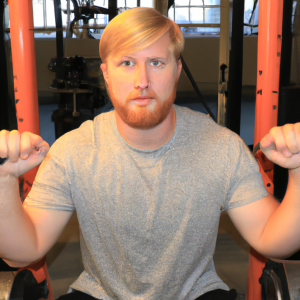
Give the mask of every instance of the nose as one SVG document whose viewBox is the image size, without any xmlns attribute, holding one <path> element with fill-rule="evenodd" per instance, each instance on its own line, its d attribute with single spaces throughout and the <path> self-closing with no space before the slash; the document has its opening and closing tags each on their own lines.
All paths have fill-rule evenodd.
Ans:
<svg viewBox="0 0 300 300">
<path fill-rule="evenodd" d="M 137 69 L 136 70 L 135 79 L 134 88 L 138 90 L 142 90 L 148 88 L 149 86 L 149 80 L 148 73 L 147 69 L 145 65 L 139 65 Z"/>
</svg>

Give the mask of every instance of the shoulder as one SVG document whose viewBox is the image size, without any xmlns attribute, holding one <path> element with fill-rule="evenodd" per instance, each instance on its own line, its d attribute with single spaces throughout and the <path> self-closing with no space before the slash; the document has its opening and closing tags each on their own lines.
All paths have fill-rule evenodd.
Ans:
<svg viewBox="0 0 300 300">
<path fill-rule="evenodd" d="M 103 113 L 97 116 L 92 120 L 88 120 L 82 123 L 78 128 L 71 131 L 65 134 L 56 141 L 64 142 L 62 141 L 74 142 L 77 144 L 82 143 L 82 142 L 86 144 L 94 143 L 95 137 L 101 133 L 101 131 L 104 131 L 109 124 L 111 119 L 112 115 L 113 112 L 109 112 L 107 113 Z"/>
<path fill-rule="evenodd" d="M 192 152 L 201 157 L 201 160 L 206 160 L 221 167 L 221 165 L 225 166 L 226 168 L 239 162 L 239 160 L 246 156 L 250 161 L 254 161 L 254 157 L 242 139 L 237 134 L 226 128 L 219 125 L 207 115 L 193 111 L 187 108 L 177 106 L 175 108 L 178 119 L 178 129 L 176 139 L 176 144 L 180 149 L 180 151 Z"/>
<path fill-rule="evenodd" d="M 97 116 L 93 120 L 89 120 L 82 123 L 79 128 L 73 130 L 69 132 L 58 138 L 52 146 L 50 150 L 51 152 L 55 152 L 59 151 L 60 153 L 65 151 L 69 154 L 76 152 L 84 148 L 87 150 L 94 147 L 102 133 L 109 130 L 110 126 L 110 121 L 112 116 L 112 112 L 107 112 L 109 113 L 104 113 Z"/>
<path fill-rule="evenodd" d="M 204 142 L 208 144 L 215 143 L 227 143 L 231 142 L 236 143 L 243 142 L 238 135 L 226 128 L 217 124 L 210 116 L 199 112 L 194 111 L 188 108 L 174 105 L 175 110 L 178 117 L 178 128 L 182 135 L 186 136 L 190 136 L 195 139 L 199 139 Z"/>
</svg>

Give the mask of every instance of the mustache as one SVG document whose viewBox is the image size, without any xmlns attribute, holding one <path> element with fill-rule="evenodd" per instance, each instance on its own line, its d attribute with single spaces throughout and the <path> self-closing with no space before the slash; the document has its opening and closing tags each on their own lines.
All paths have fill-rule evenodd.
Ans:
<svg viewBox="0 0 300 300">
<path fill-rule="evenodd" d="M 150 98 L 154 99 L 158 97 L 157 96 L 154 92 L 147 90 L 149 91 L 143 91 L 139 92 L 135 91 L 129 94 L 128 98 L 127 96 L 127 101 L 133 100 L 136 99 L 143 99 Z"/>
</svg>

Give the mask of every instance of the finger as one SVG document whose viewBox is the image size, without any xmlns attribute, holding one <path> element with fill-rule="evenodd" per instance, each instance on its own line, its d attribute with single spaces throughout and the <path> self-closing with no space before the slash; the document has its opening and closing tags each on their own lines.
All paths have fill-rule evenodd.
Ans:
<svg viewBox="0 0 300 300">
<path fill-rule="evenodd" d="M 278 153 L 279 153 L 286 157 L 291 157 L 292 155 L 287 146 L 286 140 L 284 135 L 284 131 L 283 127 L 275 127 L 270 130 L 270 134 L 273 136 Z"/>
<path fill-rule="evenodd" d="M 46 155 L 48 153 L 49 149 L 50 148 L 48 143 L 45 141 L 43 141 L 37 145 L 35 149 L 39 152 L 38 153 Z"/>
<path fill-rule="evenodd" d="M 27 158 L 30 152 L 34 149 L 34 145 L 31 143 L 30 134 L 29 132 L 25 132 L 21 134 L 20 151 L 20 158 L 24 160 L 25 159 Z"/>
<path fill-rule="evenodd" d="M 34 134 L 30 134 L 31 145 L 32 144 L 33 144 L 35 149 L 40 153 L 42 154 L 46 154 L 48 152 L 49 148 L 49 144 L 45 141 L 41 138 L 43 137 Z"/>
<path fill-rule="evenodd" d="M 299 153 L 300 151 L 300 123 L 296 123 L 294 126 L 295 136 L 296 134 L 296 139 L 298 150 Z"/>
<path fill-rule="evenodd" d="M 1 130 L 3 131 L 0 131 L 0 156 L 1 158 L 5 158 L 8 157 L 8 145 L 9 131 L 5 130 Z"/>
<path fill-rule="evenodd" d="M 276 149 L 275 141 L 273 137 L 269 132 L 260 142 L 260 148 L 268 159 L 271 160 L 272 156 L 273 153 L 277 152 L 277 147 Z"/>
<path fill-rule="evenodd" d="M 12 162 L 17 162 L 20 156 L 20 133 L 16 130 L 14 130 L 10 132 L 9 136 L 8 149 L 8 153 L 9 161 Z"/>
<path fill-rule="evenodd" d="M 38 147 L 40 143 L 44 142 L 43 141 L 42 137 L 38 135 L 28 132 L 25 132 L 23 133 L 29 135 L 31 143 L 34 147 Z"/>
<path fill-rule="evenodd" d="M 296 135 L 294 129 L 294 125 L 292 124 L 288 124 L 284 126 L 283 127 L 283 132 L 287 148 L 291 154 L 297 154 L 299 151 L 296 139 Z"/>
<path fill-rule="evenodd" d="M 25 160 L 34 148 L 35 149 L 35 153 L 42 153 L 46 152 L 47 153 L 49 149 L 49 145 L 39 136 L 29 132 L 24 132 L 21 137 L 21 153 L 20 157 Z"/>
</svg>

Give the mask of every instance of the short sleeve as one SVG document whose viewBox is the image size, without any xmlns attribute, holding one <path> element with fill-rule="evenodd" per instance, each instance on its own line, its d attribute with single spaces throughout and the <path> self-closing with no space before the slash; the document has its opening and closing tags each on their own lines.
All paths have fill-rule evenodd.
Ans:
<svg viewBox="0 0 300 300">
<path fill-rule="evenodd" d="M 75 207 L 73 203 L 72 198 L 70 183 L 66 169 L 66 160 L 67 146 L 66 137 L 64 136 L 55 142 L 40 166 L 31 190 L 30 192 L 25 200 L 27 206 L 32 206 L 45 209 L 52 209 L 68 211 L 74 211 Z"/>
<path fill-rule="evenodd" d="M 267 196 L 268 194 L 263 182 L 256 159 L 238 135 L 232 134 L 228 147 L 229 166 L 227 176 L 228 176 L 229 186 L 226 198 L 226 203 L 224 209 L 229 209 L 239 207 L 261 199 Z"/>
</svg>

